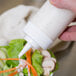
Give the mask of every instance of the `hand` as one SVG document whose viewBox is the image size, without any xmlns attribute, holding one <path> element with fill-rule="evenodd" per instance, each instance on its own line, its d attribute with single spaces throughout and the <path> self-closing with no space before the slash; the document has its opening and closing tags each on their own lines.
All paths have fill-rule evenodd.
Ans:
<svg viewBox="0 0 76 76">
<path fill-rule="evenodd" d="M 54 5 L 59 8 L 72 10 L 75 14 L 76 12 L 76 0 L 50 0 L 50 2 Z M 59 38 L 62 40 L 67 41 L 76 41 L 76 26 L 71 26 L 69 27 L 61 34 Z"/>
<path fill-rule="evenodd" d="M 60 36 L 59 38 L 64 41 L 76 41 L 76 26 L 69 26 Z"/>
<path fill-rule="evenodd" d="M 71 10 L 76 13 L 76 0 L 50 0 L 51 3 L 57 7 L 62 8 L 68 9 Z"/>
</svg>

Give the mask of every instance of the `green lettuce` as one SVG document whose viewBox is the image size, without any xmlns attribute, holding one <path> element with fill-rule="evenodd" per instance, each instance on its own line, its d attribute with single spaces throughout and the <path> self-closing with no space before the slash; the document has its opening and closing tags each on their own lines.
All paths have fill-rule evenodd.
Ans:
<svg viewBox="0 0 76 76">
<path fill-rule="evenodd" d="M 40 52 L 41 51 L 36 50 L 35 51 L 32 55 L 32 64 L 35 69 L 37 72 L 38 76 L 42 75 L 43 73 L 42 63 L 43 57 Z"/>
<path fill-rule="evenodd" d="M 18 58 L 18 55 L 23 48 L 26 43 L 27 42 L 23 39 L 17 39 L 10 41 L 8 51 L 7 51 L 9 59 L 10 58 Z M 19 63 L 19 61 L 10 61 L 12 60 L 6 62 L 10 67 L 12 65 L 14 67 L 18 65 Z"/>
<path fill-rule="evenodd" d="M 24 76 L 28 76 L 28 69 L 26 68 L 24 68 L 23 71 Z"/>
<path fill-rule="evenodd" d="M 8 67 L 6 64 L 3 69 L 4 70 L 6 70 L 12 68 L 12 66 Z M 11 73 L 13 72 L 6 72 L 8 73 L 3 73 L 3 76 L 7 76 Z"/>
</svg>

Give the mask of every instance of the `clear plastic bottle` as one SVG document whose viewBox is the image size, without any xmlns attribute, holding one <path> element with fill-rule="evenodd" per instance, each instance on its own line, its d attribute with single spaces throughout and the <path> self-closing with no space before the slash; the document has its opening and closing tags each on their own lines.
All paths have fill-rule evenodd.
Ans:
<svg viewBox="0 0 76 76">
<path fill-rule="evenodd" d="M 34 47 L 36 49 L 40 48 L 45 49 L 49 48 L 50 45 L 51 47 L 51 45 L 56 38 L 61 34 L 69 23 L 74 19 L 75 15 L 72 11 L 64 9 L 61 9 L 54 6 L 48 1 L 50 0 L 47 0 L 45 3 L 37 13 L 27 24 L 24 29 L 24 31 L 26 34 L 25 38 L 27 41 L 27 43 L 24 48 L 19 55 L 19 57 L 20 57 L 27 51 L 31 48 Z"/>
</svg>

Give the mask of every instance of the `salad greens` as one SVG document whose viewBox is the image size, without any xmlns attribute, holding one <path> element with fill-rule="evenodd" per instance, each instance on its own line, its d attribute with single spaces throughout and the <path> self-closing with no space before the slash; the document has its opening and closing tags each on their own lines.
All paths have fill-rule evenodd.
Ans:
<svg viewBox="0 0 76 76">
<path fill-rule="evenodd" d="M 38 74 L 38 76 L 42 75 L 43 71 L 42 66 L 41 68 L 43 57 L 40 52 L 41 51 L 35 50 L 35 51 L 32 55 L 32 64 L 37 72 Z"/>
<path fill-rule="evenodd" d="M 23 74 L 26 76 L 28 76 L 28 69 L 26 68 L 23 69 Z"/>
<path fill-rule="evenodd" d="M 10 41 L 8 51 L 7 51 L 9 59 L 10 58 L 18 58 L 18 55 L 23 48 L 26 43 L 27 42 L 23 39 L 18 39 Z M 20 63 L 17 61 L 13 61 L 9 60 L 11 61 L 7 61 L 7 64 L 11 66 L 12 65 L 14 67 L 18 65 Z"/>
<path fill-rule="evenodd" d="M 12 68 L 12 66 L 8 67 L 6 64 L 3 69 L 4 70 L 6 70 Z M 7 76 L 12 72 L 6 72 L 8 73 L 3 73 L 3 76 Z"/>
<path fill-rule="evenodd" d="M 27 42 L 23 39 L 15 39 L 11 41 L 10 42 L 8 46 L 0 46 L 0 58 L 18 58 L 18 55 L 23 48 L 24 46 Z M 37 72 L 38 76 L 43 76 L 42 73 L 43 75 L 43 70 L 42 65 L 43 57 L 40 51 L 36 50 L 32 53 L 31 59 L 32 63 L 32 65 L 35 69 Z M 12 60 L 14 61 L 10 60 L 4 61 L 0 60 L 0 70 L 5 70 L 9 69 L 13 67 L 16 67 L 19 63 L 20 62 L 16 61 Z M 24 76 L 28 76 L 28 69 L 26 68 L 24 68 L 23 71 Z M 55 67 L 54 71 L 50 72 L 50 74 L 51 74 L 57 70 L 58 68 L 58 63 L 56 63 L 56 69 Z M 4 73 L 0 75 L 2 76 L 8 76 L 11 72 L 7 73 Z M 54 54 L 49 50 L 48 50 L 52 57 L 55 58 Z M 26 59 L 26 56 L 24 55 L 20 58 L 25 59 Z M 19 76 L 17 73 L 15 76 Z M 33 76 L 32 73 L 31 71 L 31 76 Z"/>
<path fill-rule="evenodd" d="M 38 76 L 41 76 L 43 74 L 43 70 L 41 66 L 42 64 L 43 57 L 40 52 L 41 51 L 36 50 L 35 51 L 32 55 L 32 64 L 35 69 L 37 72 Z M 28 76 L 28 72 L 27 68 L 24 68 L 23 72 L 25 76 Z M 32 74 L 31 72 L 31 76 L 34 76 Z"/>
</svg>

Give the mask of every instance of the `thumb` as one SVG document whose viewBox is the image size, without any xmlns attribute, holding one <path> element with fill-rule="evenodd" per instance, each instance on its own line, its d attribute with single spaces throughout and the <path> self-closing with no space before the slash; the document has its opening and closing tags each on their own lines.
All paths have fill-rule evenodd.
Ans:
<svg viewBox="0 0 76 76">
<path fill-rule="evenodd" d="M 76 0 L 50 0 L 51 3 L 57 7 L 62 8 L 68 9 L 71 10 L 76 13 Z"/>
</svg>

